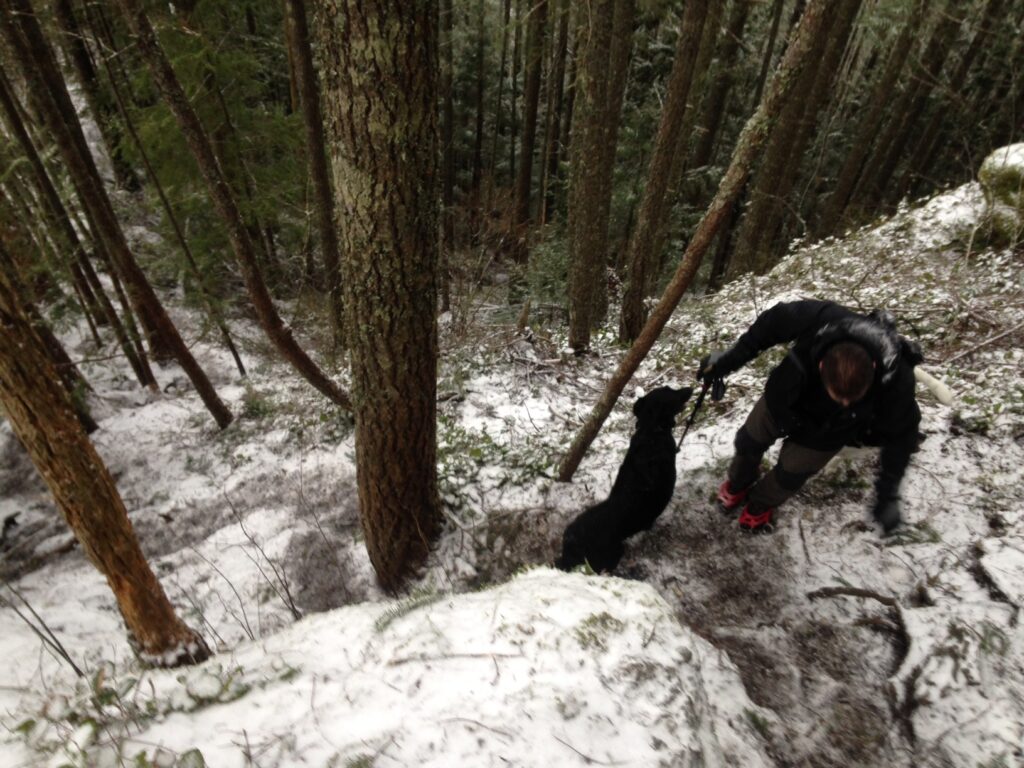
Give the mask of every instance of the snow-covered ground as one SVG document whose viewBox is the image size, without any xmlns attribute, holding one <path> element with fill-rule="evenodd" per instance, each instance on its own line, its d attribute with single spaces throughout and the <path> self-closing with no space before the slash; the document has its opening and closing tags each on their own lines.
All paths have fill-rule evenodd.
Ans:
<svg viewBox="0 0 1024 768">
<path fill-rule="evenodd" d="M 905 528 L 883 540 L 867 518 L 874 454 L 840 457 L 782 510 L 774 536 L 745 536 L 709 503 L 730 455 L 732 437 L 757 396 L 774 358 L 770 353 L 731 378 L 725 401 L 707 406 L 679 454 L 677 496 L 655 528 L 631 541 L 616 579 L 548 570 L 566 521 L 608 490 L 632 429 L 630 387 L 570 485 L 552 481 L 553 467 L 622 354 L 608 332 L 599 336 L 596 355 L 579 361 L 564 351 L 564 328 L 538 325 L 525 337 L 477 312 L 469 325 L 444 317 L 439 412 L 439 465 L 448 525 L 424 572 L 403 598 L 390 600 L 376 586 L 358 527 L 351 423 L 275 360 L 250 324 L 234 323 L 251 376 L 240 380 L 227 353 L 182 308 L 172 309 L 194 351 L 239 419 L 220 434 L 176 368 L 160 370 L 161 396 L 139 392 L 126 366 L 72 327 L 62 333 L 95 389 L 96 443 L 117 481 L 145 550 L 178 610 L 219 652 L 197 669 L 141 671 L 131 656 L 110 591 L 75 545 L 6 425 L 0 426 L 0 520 L 17 514 L 1 545 L 5 577 L 40 619 L 5 585 L 0 610 L 0 765 L 414 766 L 423 765 L 777 765 L 1024 766 L 1024 635 L 1018 621 L 1024 582 L 1024 354 L 1021 350 L 1024 292 L 1020 255 L 984 248 L 975 229 L 983 202 L 977 185 L 967 185 L 844 238 L 798 249 L 768 277 L 739 281 L 715 296 L 686 299 L 636 378 L 636 387 L 689 383 L 700 355 L 730 342 L 764 309 L 779 300 L 815 295 L 865 309 L 887 306 L 926 351 L 925 368 L 951 385 L 957 400 L 947 408 L 920 389 L 926 439 L 903 484 Z M 86 677 L 51 655 L 14 609 L 44 622 Z"/>
</svg>

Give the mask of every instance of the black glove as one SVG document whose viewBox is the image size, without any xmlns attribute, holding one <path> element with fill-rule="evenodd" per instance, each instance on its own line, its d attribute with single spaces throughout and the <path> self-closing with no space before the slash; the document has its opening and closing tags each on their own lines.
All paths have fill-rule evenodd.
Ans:
<svg viewBox="0 0 1024 768">
<path fill-rule="evenodd" d="M 901 518 L 900 499 L 896 496 L 889 496 L 891 497 L 879 498 L 876 502 L 872 512 L 875 521 L 881 525 L 883 530 L 883 534 L 887 535 L 893 532 L 902 522 Z"/>
<path fill-rule="evenodd" d="M 707 383 L 724 376 L 724 373 L 715 369 L 728 350 L 716 350 L 705 356 L 701 359 L 697 373 L 698 380 Z"/>
</svg>

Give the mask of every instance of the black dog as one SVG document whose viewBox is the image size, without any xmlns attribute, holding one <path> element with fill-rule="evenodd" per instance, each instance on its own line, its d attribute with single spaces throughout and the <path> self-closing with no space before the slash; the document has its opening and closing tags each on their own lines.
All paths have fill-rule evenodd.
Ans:
<svg viewBox="0 0 1024 768">
<path fill-rule="evenodd" d="M 585 510 L 568 525 L 563 537 L 562 552 L 554 565 L 563 570 L 569 570 L 586 562 L 596 572 L 613 571 L 624 553 L 624 540 L 641 531 L 649 529 L 670 501 L 676 482 L 675 456 L 677 449 L 671 432 L 676 418 L 693 392 L 690 388 L 676 389 L 665 386 L 656 389 L 637 400 L 632 408 L 638 424 L 608 499 Z"/>
</svg>

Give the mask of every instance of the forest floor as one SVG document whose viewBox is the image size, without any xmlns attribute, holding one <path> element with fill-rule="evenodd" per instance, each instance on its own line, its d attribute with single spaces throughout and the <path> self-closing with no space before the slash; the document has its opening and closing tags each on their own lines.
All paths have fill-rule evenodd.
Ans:
<svg viewBox="0 0 1024 768">
<path fill-rule="evenodd" d="M 157 397 L 138 390 L 126 366 L 69 322 L 59 330 L 95 390 L 91 402 L 101 429 L 92 437 L 116 479 L 144 549 L 181 614 L 217 647 L 215 659 L 186 673 L 140 671 L 131 657 L 110 592 L 80 552 L 6 424 L 0 425 L 0 521 L 9 519 L 0 548 L 4 578 L 0 656 L 0 765 L 531 765 L 1024 766 L 1024 631 L 1018 621 L 1024 590 L 1024 354 L 1024 275 L 1019 254 L 982 245 L 977 235 L 982 196 L 972 183 L 843 238 L 798 248 L 768 276 L 737 281 L 716 295 L 686 297 L 569 485 L 553 481 L 553 468 L 622 355 L 610 328 L 597 334 L 593 354 L 578 360 L 568 352 L 561 318 L 535 316 L 528 332 L 518 333 L 499 286 L 479 286 L 472 302 L 441 318 L 438 461 L 447 525 L 423 573 L 397 602 L 377 588 L 361 537 L 355 493 L 352 424 L 277 361 L 251 322 L 234 321 L 250 376 L 241 380 L 213 333 L 170 296 L 172 314 L 238 420 L 219 433 L 176 367 L 163 367 Z M 762 310 L 779 301 L 813 296 L 864 309 L 886 307 L 925 349 L 925 368 L 951 385 L 956 401 L 945 407 L 919 386 L 925 439 L 902 486 L 905 527 L 883 539 L 868 516 L 876 451 L 840 456 L 781 511 L 773 535 L 747 536 L 712 506 L 736 434 L 781 349 L 730 377 L 725 400 L 706 406 L 679 453 L 677 494 L 654 528 L 630 541 L 615 578 L 549 571 L 566 522 L 608 491 L 632 430 L 631 402 L 640 392 L 662 384 L 690 385 L 701 354 L 732 342 Z M 46 625 L 87 677 L 79 681 L 13 610 Z"/>
</svg>

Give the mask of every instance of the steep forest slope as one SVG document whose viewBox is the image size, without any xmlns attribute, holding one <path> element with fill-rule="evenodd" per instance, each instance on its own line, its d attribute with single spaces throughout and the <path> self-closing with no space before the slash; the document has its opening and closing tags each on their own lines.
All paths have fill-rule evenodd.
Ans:
<svg viewBox="0 0 1024 768">
<path fill-rule="evenodd" d="M 774 535 L 751 537 L 714 510 L 711 499 L 729 458 L 732 440 L 781 349 L 729 378 L 726 399 L 705 408 L 679 453 L 677 495 L 655 528 L 631 541 L 616 578 L 547 570 L 567 520 L 608 490 L 632 429 L 632 385 L 569 485 L 553 482 L 553 467 L 621 355 L 611 328 L 598 337 L 593 356 L 572 357 L 559 319 L 541 317 L 523 334 L 505 319 L 501 295 L 478 294 L 474 304 L 442 319 L 439 468 L 449 524 L 426 569 L 405 597 L 393 601 L 377 589 L 359 533 L 351 424 L 276 362 L 247 321 L 234 321 L 251 376 L 239 380 L 228 354 L 179 306 L 174 318 L 239 420 L 218 434 L 176 368 L 158 371 L 162 395 L 142 394 L 118 359 L 94 359 L 81 366 L 94 387 L 95 443 L 116 477 L 142 544 L 174 603 L 220 652 L 208 663 L 182 673 L 141 671 L 131 657 L 109 590 L 80 553 L 6 424 L 0 426 L 0 511 L 5 589 L 0 632 L 0 765 L 728 765 L 1024 766 L 1024 633 L 1018 620 L 1024 582 L 1024 351 L 1024 276 L 1019 255 L 985 243 L 979 225 L 984 199 L 971 183 L 846 237 L 798 248 L 768 276 L 735 281 L 718 294 L 687 298 L 635 379 L 637 391 L 665 383 L 690 384 L 699 356 L 736 338 L 761 310 L 780 300 L 814 295 L 864 309 L 886 307 L 925 349 L 926 368 L 951 386 L 956 400 L 947 408 L 920 387 L 924 439 L 903 485 L 905 526 L 884 540 L 867 518 L 874 453 L 844 454 L 783 509 Z M 81 329 L 65 327 L 64 340 L 78 359 L 95 358 Z M 79 678 L 30 628 L 46 630 L 86 676 Z"/>
</svg>

